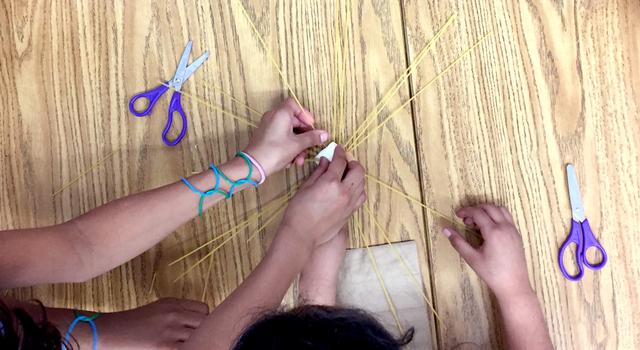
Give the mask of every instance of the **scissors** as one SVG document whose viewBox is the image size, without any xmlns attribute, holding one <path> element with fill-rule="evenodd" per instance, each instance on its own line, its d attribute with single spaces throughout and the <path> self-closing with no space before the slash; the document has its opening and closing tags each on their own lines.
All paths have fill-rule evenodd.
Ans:
<svg viewBox="0 0 640 350">
<path fill-rule="evenodd" d="M 132 114 L 137 117 L 142 117 L 150 115 L 158 99 L 170 88 L 175 90 L 172 95 L 168 109 L 168 119 L 162 134 L 162 138 L 164 143 L 169 146 L 174 146 L 178 144 L 186 134 L 187 126 L 187 120 L 186 115 L 181 105 L 181 95 L 180 91 L 183 84 L 209 57 L 209 53 L 205 52 L 189 65 L 187 65 L 192 47 L 191 39 L 187 44 L 183 52 L 177 67 L 174 77 L 165 84 L 162 84 L 150 90 L 136 94 L 131 99 L 129 103 L 129 109 Z M 178 137 L 173 140 L 168 139 L 167 135 L 173 123 L 173 115 L 177 112 L 182 117 L 182 128 Z M 138 99 L 148 99 L 148 106 L 142 111 L 136 110 L 134 104 Z"/>
<path fill-rule="evenodd" d="M 584 274 L 584 267 L 594 270 L 598 270 L 604 267 L 607 262 L 607 254 L 603 247 L 595 237 L 593 232 L 585 215 L 584 208 L 582 204 L 581 196 L 575 169 L 572 164 L 567 164 L 567 176 L 570 200 L 572 211 L 572 220 L 570 232 L 568 236 L 560 248 L 558 260 L 561 271 L 566 278 L 571 281 L 577 281 L 581 280 Z M 576 261 L 578 269 L 578 273 L 574 275 L 570 275 L 567 271 L 564 264 L 563 259 L 565 251 L 570 245 L 576 243 Z M 591 248 L 595 248 L 601 253 L 602 259 L 598 264 L 591 264 L 588 260 L 586 252 Z"/>
</svg>

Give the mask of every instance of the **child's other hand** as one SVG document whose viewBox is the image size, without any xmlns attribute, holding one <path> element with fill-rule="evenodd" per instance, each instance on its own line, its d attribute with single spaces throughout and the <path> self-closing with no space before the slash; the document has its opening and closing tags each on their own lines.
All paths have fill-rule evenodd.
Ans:
<svg viewBox="0 0 640 350">
<path fill-rule="evenodd" d="M 459 209 L 456 214 L 462 219 L 466 225 L 479 229 L 484 241 L 480 247 L 474 249 L 457 231 L 447 227 L 443 232 L 449 239 L 452 245 L 481 278 L 491 289 L 499 299 L 531 292 L 532 290 L 530 285 L 521 236 L 515 226 L 512 216 L 506 208 L 486 204 L 477 206 Z"/>
<path fill-rule="evenodd" d="M 334 154 L 333 160 L 329 163 L 327 159 L 323 158 L 318 166 L 292 199 L 284 215 L 282 226 L 291 229 L 301 240 L 310 243 L 311 247 L 315 247 L 332 239 L 344 225 L 353 212 L 359 208 L 366 201 L 364 174 L 364 168 L 356 161 L 348 161 L 344 149 L 339 145 Z"/>
<path fill-rule="evenodd" d="M 301 108 L 293 99 L 289 98 L 278 107 L 264 114 L 259 126 L 255 131 L 245 151 L 259 162 L 264 168 L 268 176 L 292 163 L 303 166 L 307 148 L 325 143 L 329 138 L 329 132 L 322 130 L 313 130 L 314 118 L 309 111 Z"/>
<path fill-rule="evenodd" d="M 135 309 L 119 312 L 105 314 L 96 321 L 100 336 L 99 349 L 118 349 L 122 350 L 135 349 L 179 349 L 206 317 L 209 310 L 206 304 L 197 301 L 169 298 L 165 298 Z"/>
</svg>

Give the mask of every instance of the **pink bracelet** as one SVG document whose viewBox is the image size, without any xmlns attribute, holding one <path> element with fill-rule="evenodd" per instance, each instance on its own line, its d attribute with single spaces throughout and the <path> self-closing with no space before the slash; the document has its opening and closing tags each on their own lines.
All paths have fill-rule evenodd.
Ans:
<svg viewBox="0 0 640 350">
<path fill-rule="evenodd" d="M 260 174 L 260 180 L 258 181 L 258 185 L 262 184 L 266 179 L 266 174 L 264 169 L 257 160 L 255 160 L 252 156 L 245 152 L 239 152 L 245 155 L 257 169 Z"/>
</svg>

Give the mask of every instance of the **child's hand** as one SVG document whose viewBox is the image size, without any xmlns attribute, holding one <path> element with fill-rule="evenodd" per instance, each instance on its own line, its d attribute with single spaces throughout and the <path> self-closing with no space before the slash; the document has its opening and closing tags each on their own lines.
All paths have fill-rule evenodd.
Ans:
<svg viewBox="0 0 640 350">
<path fill-rule="evenodd" d="M 484 241 L 480 247 L 474 249 L 457 231 L 447 227 L 443 232 L 449 239 L 452 245 L 464 259 L 487 284 L 499 299 L 531 292 L 532 290 L 529 281 L 522 240 L 520 235 L 515 226 L 512 216 L 506 208 L 487 204 L 478 206 L 459 209 L 456 214 L 462 219 L 466 225 L 480 229 Z"/>
<path fill-rule="evenodd" d="M 322 144 L 330 138 L 328 132 L 323 130 L 312 130 L 314 122 L 314 117 L 307 109 L 301 110 L 299 106 L 293 99 L 289 98 L 278 107 L 264 114 L 259 126 L 255 131 L 245 151 L 254 158 L 264 167 L 265 171 L 269 175 L 282 169 L 289 164 L 294 163 L 299 166 L 303 165 L 306 155 L 306 148 Z"/>
<path fill-rule="evenodd" d="M 329 163 L 326 159 L 322 158 L 320 163 L 313 173 L 301 187 L 290 202 L 282 222 L 283 227 L 288 227 L 302 240 L 309 243 L 313 248 L 332 239 L 344 225 L 353 212 L 363 205 L 366 198 L 364 187 L 364 168 L 356 161 L 347 161 L 344 149 L 339 145 L 334 154 L 333 160 Z"/>
<path fill-rule="evenodd" d="M 189 300 L 165 298 L 135 309 L 119 312 L 105 314 L 95 321 L 100 333 L 99 349 L 178 349 L 202 323 L 208 314 L 208 306 L 200 302 Z M 86 332 L 86 340 L 92 339 L 88 332 L 88 327 L 80 327 L 73 333 Z M 89 345 L 82 344 L 82 349 L 89 348 Z"/>
</svg>

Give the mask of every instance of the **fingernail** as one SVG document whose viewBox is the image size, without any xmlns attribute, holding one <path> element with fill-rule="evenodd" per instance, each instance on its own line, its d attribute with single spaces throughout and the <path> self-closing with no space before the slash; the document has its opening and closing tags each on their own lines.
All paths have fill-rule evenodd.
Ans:
<svg viewBox="0 0 640 350">
<path fill-rule="evenodd" d="M 452 233 L 449 229 L 446 228 L 442 231 L 443 235 L 444 235 L 448 238 L 450 238 L 452 234 Z"/>
<path fill-rule="evenodd" d="M 321 143 L 322 142 L 326 142 L 328 140 L 329 136 L 328 132 L 325 131 L 320 134 Z"/>
</svg>

